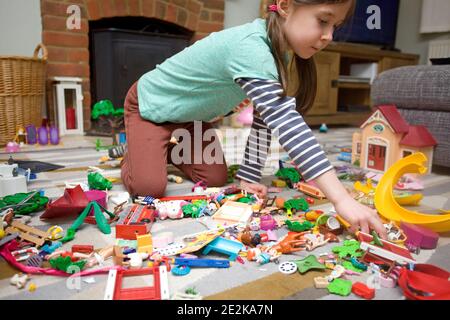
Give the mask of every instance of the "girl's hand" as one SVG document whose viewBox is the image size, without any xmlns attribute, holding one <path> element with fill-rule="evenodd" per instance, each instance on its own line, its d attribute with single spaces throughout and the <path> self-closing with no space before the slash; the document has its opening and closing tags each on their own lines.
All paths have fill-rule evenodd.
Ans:
<svg viewBox="0 0 450 320">
<path fill-rule="evenodd" d="M 355 232 L 359 230 L 365 233 L 370 234 L 370 229 L 375 230 L 382 239 L 387 239 L 387 234 L 385 229 L 376 211 L 376 210 L 370 208 L 361 204 L 355 200 L 350 196 L 345 196 L 337 201 L 334 205 L 337 213 L 340 216 L 349 223 L 351 224 L 351 231 Z"/>
<path fill-rule="evenodd" d="M 247 192 L 255 194 L 257 197 L 262 199 L 266 197 L 267 193 L 268 190 L 266 186 L 261 184 L 256 183 L 252 183 L 242 180 L 240 182 L 240 188 L 247 191 Z"/>
</svg>

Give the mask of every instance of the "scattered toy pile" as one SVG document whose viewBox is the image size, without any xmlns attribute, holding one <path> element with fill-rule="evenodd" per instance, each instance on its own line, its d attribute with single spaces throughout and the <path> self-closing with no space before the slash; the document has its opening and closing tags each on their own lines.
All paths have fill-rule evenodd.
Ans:
<svg viewBox="0 0 450 320">
<path fill-rule="evenodd" d="M 64 276 L 78 275 L 83 276 L 109 272 L 104 299 L 201 299 L 200 295 L 193 290 L 169 295 L 168 272 L 177 277 L 188 275 L 192 268 L 230 268 L 233 262 L 261 265 L 275 262 L 282 274 L 301 276 L 311 270 L 322 272 L 322 276 L 314 277 L 315 288 L 327 289 L 329 293 L 347 296 L 352 293 L 366 299 L 373 299 L 379 287 L 394 287 L 398 284 L 408 299 L 430 299 L 448 297 L 450 290 L 447 272 L 434 266 L 417 264 L 411 252 L 418 253 L 420 249 L 434 249 L 437 245 L 439 235 L 423 226 L 387 220 L 385 226 L 390 239 L 382 241 L 374 231 L 371 235 L 360 232 L 352 235 L 348 230 L 349 225 L 335 212 L 325 212 L 312 208 L 316 199 L 324 198 L 316 186 L 303 183 L 296 169 L 282 168 L 277 174 L 276 187 L 289 186 L 302 191 L 304 195 L 290 199 L 275 196 L 261 199 L 234 186 L 223 189 L 210 188 L 203 182 L 197 183 L 192 190 L 194 195 L 168 197 L 157 199 L 147 196 L 130 199 L 129 195 L 110 192 L 113 185 L 98 172 L 89 174 L 89 190 L 85 190 L 79 185 L 73 188 L 67 188 L 61 198 L 51 201 L 38 193 L 9 195 L 0 201 L 0 255 L 20 272 L 11 279 L 11 284 L 20 289 L 27 286 L 30 291 L 36 290 L 36 284 L 29 282 L 31 274 L 42 274 Z M 177 238 L 172 232 L 152 233 L 152 226 L 166 219 L 196 219 L 208 227 L 206 231 Z M 115 232 L 115 242 L 105 248 L 95 248 L 90 244 L 71 244 L 76 238 L 77 230 L 83 227 L 97 229 L 83 224 L 94 225 L 104 234 Z M 32 212 L 45 207 L 45 211 L 39 218 L 49 222 L 55 217 L 74 222 L 66 231 L 54 224 L 44 231 L 28 226 L 25 217 Z M 122 290 L 122 277 L 152 275 L 159 279 L 150 287 Z M 370 205 L 378 190 L 373 187 L 371 180 L 361 180 L 354 184 L 355 198 L 362 199 L 360 192 L 365 196 L 364 202 Z M 315 250 L 331 243 L 338 243 L 329 252 L 313 254 Z M 223 254 L 227 259 L 204 258 L 212 252 Z M 291 259 L 299 251 L 309 252 L 304 259 Z M 397 201 L 406 201 L 402 195 L 397 197 Z M 108 203 L 113 204 L 113 210 L 108 210 Z"/>
</svg>

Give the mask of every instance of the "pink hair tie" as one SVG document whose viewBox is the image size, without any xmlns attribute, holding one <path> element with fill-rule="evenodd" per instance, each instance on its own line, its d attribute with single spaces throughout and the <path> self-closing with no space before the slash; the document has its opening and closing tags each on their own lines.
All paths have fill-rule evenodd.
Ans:
<svg viewBox="0 0 450 320">
<path fill-rule="evenodd" d="M 268 11 L 271 12 L 278 12 L 278 5 L 274 4 L 273 5 L 269 5 L 268 7 Z"/>
</svg>

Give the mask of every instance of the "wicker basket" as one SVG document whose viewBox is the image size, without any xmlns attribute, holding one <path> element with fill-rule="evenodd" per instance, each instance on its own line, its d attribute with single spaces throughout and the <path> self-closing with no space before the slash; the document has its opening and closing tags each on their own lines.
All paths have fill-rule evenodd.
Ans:
<svg viewBox="0 0 450 320">
<path fill-rule="evenodd" d="M 18 127 L 24 127 L 31 124 L 38 126 L 41 124 L 42 117 L 41 112 L 44 101 L 45 89 L 47 53 L 47 49 L 43 44 L 39 44 L 35 49 L 33 57 L 5 56 L 0 56 L 0 146 L 4 146 L 15 138 Z M 38 54 L 42 48 L 42 58 L 38 58 Z"/>
</svg>

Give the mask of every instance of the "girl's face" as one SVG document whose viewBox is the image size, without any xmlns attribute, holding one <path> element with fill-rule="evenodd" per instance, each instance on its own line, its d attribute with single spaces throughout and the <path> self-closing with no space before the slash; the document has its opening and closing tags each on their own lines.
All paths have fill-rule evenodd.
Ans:
<svg viewBox="0 0 450 320">
<path fill-rule="evenodd" d="M 316 53 L 322 50 L 332 41 L 335 28 L 343 23 L 352 4 L 351 0 L 343 3 L 331 4 L 305 5 L 296 5 L 292 4 L 293 0 L 278 0 L 279 9 L 279 14 L 284 18 L 283 31 L 290 47 L 297 55 L 304 59 L 309 59 Z"/>
</svg>

